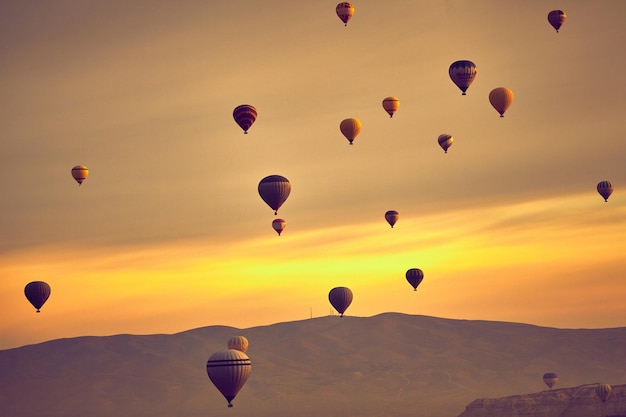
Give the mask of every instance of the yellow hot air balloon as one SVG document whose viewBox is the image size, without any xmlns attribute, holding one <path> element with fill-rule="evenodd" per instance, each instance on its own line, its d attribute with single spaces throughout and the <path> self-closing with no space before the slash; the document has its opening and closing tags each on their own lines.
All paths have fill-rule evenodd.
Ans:
<svg viewBox="0 0 626 417">
<path fill-rule="evenodd" d="M 346 27 L 348 22 L 351 19 L 354 14 L 354 7 L 351 3 L 347 2 L 342 2 L 336 5 L 336 13 L 337 15 L 341 20 Z"/>
<path fill-rule="evenodd" d="M 454 139 L 453 139 L 452 135 L 445 133 L 447 134 L 440 134 L 438 138 L 438 142 L 441 147 L 444 151 L 444 153 L 447 153 L 448 148 L 452 145 Z"/>
<path fill-rule="evenodd" d="M 393 116 L 398 109 L 400 104 L 398 98 L 394 97 L 387 97 L 382 101 L 382 105 L 385 111 L 389 114 L 390 118 L 393 118 Z"/>
<path fill-rule="evenodd" d="M 79 186 L 81 185 L 84 180 L 88 177 L 89 171 L 87 167 L 83 165 L 77 165 L 72 168 L 71 173 L 73 178 L 78 182 Z"/>
<path fill-rule="evenodd" d="M 233 349 L 246 353 L 249 346 L 249 342 L 247 338 L 243 336 L 234 336 L 229 339 L 227 343 L 228 349 Z"/>
<path fill-rule="evenodd" d="M 505 87 L 499 87 L 492 90 L 489 94 L 489 100 L 491 104 L 496 110 L 500 115 L 500 117 L 504 117 L 504 114 L 513 102 L 514 96 L 513 92 L 509 89 Z"/>
<path fill-rule="evenodd" d="M 360 121 L 355 118 L 349 118 L 343 120 L 340 124 L 340 130 L 349 142 L 352 146 L 354 139 L 359 135 L 362 126 Z"/>
</svg>

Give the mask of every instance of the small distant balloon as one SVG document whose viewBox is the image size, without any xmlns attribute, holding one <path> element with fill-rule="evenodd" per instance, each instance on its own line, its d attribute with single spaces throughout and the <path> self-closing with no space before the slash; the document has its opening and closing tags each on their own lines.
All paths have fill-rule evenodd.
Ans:
<svg viewBox="0 0 626 417">
<path fill-rule="evenodd" d="M 34 281 L 29 283 L 25 287 L 24 292 L 27 299 L 35 308 L 37 313 L 39 313 L 41 308 L 45 303 L 48 299 L 51 293 L 51 289 L 49 285 L 45 282 L 41 281 Z"/>
<path fill-rule="evenodd" d="M 353 299 L 353 293 L 349 288 L 345 287 L 334 287 L 329 293 L 329 300 L 331 304 L 340 315 L 342 318 L 344 313 L 351 303 Z"/>
<path fill-rule="evenodd" d="M 445 133 L 438 136 L 438 142 L 440 146 L 444 151 L 444 153 L 447 153 L 448 148 L 452 145 L 454 139 L 453 139 L 452 135 Z"/>
<path fill-rule="evenodd" d="M 265 203 L 273 209 L 276 216 L 277 211 L 287 199 L 291 190 L 291 184 L 285 177 L 278 175 L 271 175 L 262 179 L 258 185 L 258 190 L 259 194 Z"/>
<path fill-rule="evenodd" d="M 558 381 L 558 377 L 556 373 L 551 372 L 549 373 L 545 373 L 543 376 L 543 380 L 546 385 L 551 389 L 557 382 Z"/>
<path fill-rule="evenodd" d="M 246 382 L 251 373 L 251 362 L 248 356 L 244 352 L 234 349 L 229 349 L 224 351 L 216 352 L 208 359 L 206 367 L 209 378 L 226 399 L 228 402 L 228 407 L 232 407 L 232 401 Z"/>
<path fill-rule="evenodd" d="M 349 142 L 352 146 L 354 139 L 359 135 L 362 126 L 360 121 L 355 118 L 349 118 L 343 120 L 340 124 L 340 130 Z"/>
<path fill-rule="evenodd" d="M 452 80 L 458 88 L 462 91 L 462 95 L 466 95 L 466 91 L 475 79 L 477 73 L 477 69 L 475 64 L 471 61 L 467 60 L 460 60 L 452 63 L 449 68 L 449 75 Z"/>
<path fill-rule="evenodd" d="M 608 181 L 604 180 L 606 181 L 602 181 L 597 184 L 597 190 L 600 195 L 604 198 L 605 202 L 607 202 L 609 197 L 613 193 L 614 189 L 612 184 Z"/>
<path fill-rule="evenodd" d="M 233 349 L 246 353 L 249 345 L 249 342 L 247 338 L 243 336 L 234 336 L 229 339 L 227 343 L 228 349 Z"/>
<path fill-rule="evenodd" d="M 390 210 L 385 213 L 385 218 L 389 225 L 390 225 L 392 229 L 399 218 L 399 213 L 395 210 Z"/>
<path fill-rule="evenodd" d="M 273 228 L 277 233 L 280 236 L 283 230 L 285 229 L 286 225 L 286 221 L 283 219 L 279 219 L 281 218 L 277 219 L 274 219 L 272 222 L 272 226 Z"/>
<path fill-rule="evenodd" d="M 611 393 L 612 389 L 611 385 L 607 384 L 600 384 L 595 387 L 595 392 L 598 398 L 604 403 L 606 402 L 606 401 L 609 397 Z"/>
<path fill-rule="evenodd" d="M 233 117 L 236 122 L 243 130 L 246 135 L 249 129 L 255 121 L 257 117 L 257 111 L 255 107 L 251 105 L 244 104 L 236 107 L 233 112 Z"/>
<path fill-rule="evenodd" d="M 513 92 L 509 89 L 505 87 L 499 87 L 492 90 L 489 94 L 489 100 L 491 104 L 496 110 L 500 115 L 500 117 L 504 117 L 504 114 L 513 102 L 514 96 Z"/>
<path fill-rule="evenodd" d="M 351 3 L 347 2 L 342 2 L 336 5 L 336 13 L 341 20 L 346 27 L 348 22 L 354 14 L 354 7 Z"/>
<path fill-rule="evenodd" d="M 77 165 L 72 168 L 71 172 L 72 176 L 80 186 L 84 180 L 88 177 L 89 171 L 87 167 L 83 165 Z"/>
<path fill-rule="evenodd" d="M 415 291 L 422 281 L 424 277 L 423 271 L 421 269 L 417 268 L 412 268 L 408 270 L 407 270 L 405 275 L 406 279 L 414 289 L 414 291 Z"/>
<path fill-rule="evenodd" d="M 565 21 L 567 16 L 565 12 L 561 10 L 554 10 L 549 12 L 548 16 L 548 20 L 549 22 L 556 31 L 558 33 L 559 30 Z"/>
<path fill-rule="evenodd" d="M 385 111 L 389 114 L 390 118 L 393 118 L 393 116 L 398 109 L 400 104 L 399 99 L 395 97 L 387 97 L 382 101 L 382 105 Z"/>
</svg>

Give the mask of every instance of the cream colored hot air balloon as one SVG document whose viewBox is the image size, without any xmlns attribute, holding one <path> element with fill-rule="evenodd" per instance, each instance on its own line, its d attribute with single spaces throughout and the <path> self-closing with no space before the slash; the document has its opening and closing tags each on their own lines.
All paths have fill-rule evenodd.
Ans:
<svg viewBox="0 0 626 417">
<path fill-rule="evenodd" d="M 438 138 L 438 142 L 441 147 L 444 151 L 444 153 L 447 153 L 448 148 L 452 145 L 454 139 L 453 139 L 452 135 L 445 133 L 447 134 L 440 134 Z"/>
<path fill-rule="evenodd" d="M 347 2 L 342 2 L 336 5 L 336 13 L 337 15 L 341 20 L 346 27 L 348 22 L 351 19 L 354 14 L 354 7 L 351 3 Z"/>
<path fill-rule="evenodd" d="M 229 339 L 227 343 L 228 349 L 233 349 L 246 353 L 249 345 L 249 342 L 247 338 L 243 336 L 234 336 Z"/>
<path fill-rule="evenodd" d="M 359 135 L 362 126 L 360 121 L 355 118 L 349 118 L 343 120 L 340 124 L 340 130 L 349 142 L 352 146 L 354 139 Z"/>
<path fill-rule="evenodd" d="M 389 114 L 390 118 L 393 118 L 393 116 L 398 109 L 400 104 L 398 98 L 394 97 L 387 97 L 382 101 L 382 105 L 385 111 Z"/>
<path fill-rule="evenodd" d="M 504 114 L 513 102 L 514 96 L 513 92 L 509 89 L 505 87 L 499 87 L 492 90 L 489 94 L 489 100 L 491 104 L 496 110 L 500 115 L 500 117 L 504 117 Z"/>
<path fill-rule="evenodd" d="M 226 399 L 228 402 L 228 407 L 232 407 L 232 401 L 246 382 L 251 373 L 251 362 L 248 356 L 243 352 L 233 349 L 217 352 L 208 359 L 206 367 L 209 378 Z"/>
<path fill-rule="evenodd" d="M 87 167 L 83 165 L 77 165 L 72 168 L 71 172 L 72 176 L 77 182 L 80 186 L 84 180 L 88 177 L 89 171 Z"/>
</svg>

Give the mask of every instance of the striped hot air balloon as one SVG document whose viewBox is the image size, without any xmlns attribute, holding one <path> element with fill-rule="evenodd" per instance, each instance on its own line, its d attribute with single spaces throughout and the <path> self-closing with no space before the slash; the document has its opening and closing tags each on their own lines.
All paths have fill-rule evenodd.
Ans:
<svg viewBox="0 0 626 417">
<path fill-rule="evenodd" d="M 351 303 L 353 299 L 353 293 L 349 288 L 345 287 L 336 287 L 331 289 L 329 293 L 329 300 L 331 304 L 337 311 L 342 318 L 344 313 Z"/>
<path fill-rule="evenodd" d="M 605 180 L 606 181 L 602 181 L 597 184 L 597 191 L 604 199 L 606 203 L 613 192 L 613 186 L 610 182 Z"/>
<path fill-rule="evenodd" d="M 257 111 L 255 107 L 247 104 L 243 104 L 236 107 L 233 112 L 233 117 L 236 122 L 243 130 L 246 135 L 249 129 L 255 121 L 257 117 Z"/>
<path fill-rule="evenodd" d="M 77 182 L 80 186 L 84 180 L 88 177 L 89 171 L 87 167 L 83 165 L 77 165 L 72 168 L 71 172 L 72 176 Z"/>
<path fill-rule="evenodd" d="M 209 378 L 215 386 L 226 399 L 228 402 L 228 407 L 232 407 L 232 402 L 251 374 L 251 362 L 248 356 L 242 351 L 233 349 L 217 352 L 208 359 L 206 367 Z"/>
<path fill-rule="evenodd" d="M 41 281 L 34 281 L 29 283 L 25 287 L 24 292 L 27 299 L 36 309 L 36 312 L 39 313 L 41 308 L 45 303 L 48 299 L 51 293 L 51 289 L 49 285 L 45 282 Z"/>
<path fill-rule="evenodd" d="M 595 392 L 598 398 L 604 403 L 606 402 L 609 397 L 611 393 L 612 389 L 611 385 L 607 384 L 598 384 L 595 388 Z"/>
<path fill-rule="evenodd" d="M 265 203 L 269 205 L 274 211 L 275 216 L 278 210 L 289 196 L 291 189 L 291 184 L 285 177 L 278 175 L 271 175 L 262 179 L 258 185 L 258 190 L 259 194 Z"/>
<path fill-rule="evenodd" d="M 351 3 L 347 2 L 342 2 L 336 5 L 336 13 L 337 15 L 341 20 L 346 27 L 348 22 L 351 19 L 354 14 L 354 7 Z"/>
<path fill-rule="evenodd" d="M 249 342 L 247 338 L 243 336 L 234 336 L 229 339 L 227 343 L 228 349 L 233 349 L 238 350 L 244 353 L 246 353 L 249 346 Z"/>
<path fill-rule="evenodd" d="M 389 114 L 390 118 L 393 118 L 393 116 L 398 109 L 400 104 L 398 98 L 394 97 L 387 97 L 382 101 L 382 105 L 385 111 Z"/>
<path fill-rule="evenodd" d="M 452 135 L 445 133 L 438 136 L 438 142 L 440 146 L 444 151 L 444 153 L 447 153 L 448 148 L 451 146 L 454 140 L 452 136 Z"/>
<path fill-rule="evenodd" d="M 462 95 L 466 95 L 466 91 L 475 79 L 477 71 L 476 66 L 472 61 L 466 60 L 460 60 L 452 63 L 449 68 L 449 75 L 452 80 L 457 87 L 462 91 Z"/>
<path fill-rule="evenodd" d="M 412 268 L 408 270 L 407 270 L 405 275 L 406 279 L 414 289 L 415 292 L 417 288 L 422 281 L 424 276 L 423 272 L 421 269 L 417 268 Z"/>
</svg>

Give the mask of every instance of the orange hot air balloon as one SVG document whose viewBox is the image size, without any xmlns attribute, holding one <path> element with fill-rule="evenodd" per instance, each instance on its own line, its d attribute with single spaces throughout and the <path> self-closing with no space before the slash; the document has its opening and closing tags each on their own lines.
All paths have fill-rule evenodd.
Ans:
<svg viewBox="0 0 626 417">
<path fill-rule="evenodd" d="M 548 16 L 548 20 L 549 22 L 556 31 L 558 33 L 559 30 L 565 21 L 567 16 L 565 12 L 561 10 L 554 10 L 549 12 Z"/>
<path fill-rule="evenodd" d="M 389 114 L 390 118 L 393 118 L 393 116 L 398 109 L 400 104 L 399 99 L 395 97 L 387 97 L 382 101 L 382 105 L 385 111 Z"/>
<path fill-rule="evenodd" d="M 291 184 L 285 177 L 278 175 L 271 175 L 262 179 L 258 185 L 258 190 L 259 194 L 263 200 L 267 204 L 274 210 L 276 215 L 278 210 L 289 196 L 291 189 Z"/>
<path fill-rule="evenodd" d="M 281 218 L 277 219 L 274 219 L 272 222 L 272 226 L 273 228 L 277 233 L 280 236 L 283 230 L 285 229 L 286 225 L 286 221 L 283 219 L 279 219 Z"/>
<path fill-rule="evenodd" d="M 614 189 L 612 185 L 609 181 L 602 181 L 597 184 L 597 190 L 600 195 L 604 198 L 605 202 L 607 202 Z"/>
<path fill-rule="evenodd" d="M 257 111 L 255 107 L 251 105 L 244 104 L 236 107 L 233 112 L 233 117 L 236 122 L 243 130 L 246 135 L 249 129 L 255 121 L 257 117 Z"/>
<path fill-rule="evenodd" d="M 77 165 L 72 168 L 71 172 L 72 176 L 77 182 L 80 186 L 84 180 L 88 177 L 89 171 L 87 167 L 83 165 Z"/>
<path fill-rule="evenodd" d="M 385 213 L 385 218 L 389 225 L 390 225 L 392 229 L 399 218 L 399 214 L 396 210 L 390 210 Z"/>
<path fill-rule="evenodd" d="M 230 349 L 225 351 L 216 352 L 208 359 L 206 367 L 209 378 L 226 399 L 228 402 L 228 407 L 232 407 L 232 401 L 246 382 L 251 373 L 251 362 L 248 356 L 244 352 L 234 349 Z"/>
<path fill-rule="evenodd" d="M 477 71 L 476 66 L 472 61 L 464 60 L 459 60 L 451 64 L 449 68 L 449 75 L 452 80 L 458 88 L 462 91 L 462 95 L 466 95 L 466 91 L 474 80 L 476 76 Z"/>
<path fill-rule="evenodd" d="M 440 146 L 444 151 L 444 153 L 447 153 L 448 148 L 452 145 L 454 139 L 453 138 L 450 134 L 440 134 L 438 138 L 438 142 Z"/>
<path fill-rule="evenodd" d="M 340 130 L 349 142 L 352 146 L 354 139 L 359 135 L 362 126 L 360 121 L 355 118 L 349 118 L 343 120 L 340 124 Z"/>
<path fill-rule="evenodd" d="M 246 353 L 249 346 L 249 342 L 247 338 L 243 336 L 234 336 L 229 339 L 227 343 L 228 349 L 233 349 L 238 350 L 244 353 Z"/>
<path fill-rule="evenodd" d="M 329 293 L 329 300 L 332 306 L 339 312 L 341 317 L 343 317 L 343 314 L 348 307 L 351 303 L 353 299 L 353 294 L 349 288 L 345 287 L 334 287 Z"/>
<path fill-rule="evenodd" d="M 424 276 L 424 275 L 422 270 L 418 268 L 413 268 L 408 270 L 407 270 L 405 275 L 406 279 L 414 289 L 415 292 L 417 288 L 422 281 Z"/>
<path fill-rule="evenodd" d="M 514 96 L 513 92 L 509 89 L 505 87 L 499 87 L 492 90 L 489 94 L 489 100 L 491 104 L 496 110 L 500 115 L 500 117 L 504 117 L 504 114 L 513 102 Z"/>
<path fill-rule="evenodd" d="M 351 3 L 347 2 L 340 2 L 336 7 L 336 13 L 337 15 L 341 20 L 346 27 L 348 22 L 351 19 L 354 14 L 354 7 Z"/>
<path fill-rule="evenodd" d="M 25 287 L 24 292 L 27 299 L 36 309 L 36 312 L 39 313 L 41 308 L 45 303 L 48 299 L 51 293 L 51 289 L 49 285 L 45 282 L 41 281 L 34 281 L 29 283 Z"/>
</svg>

